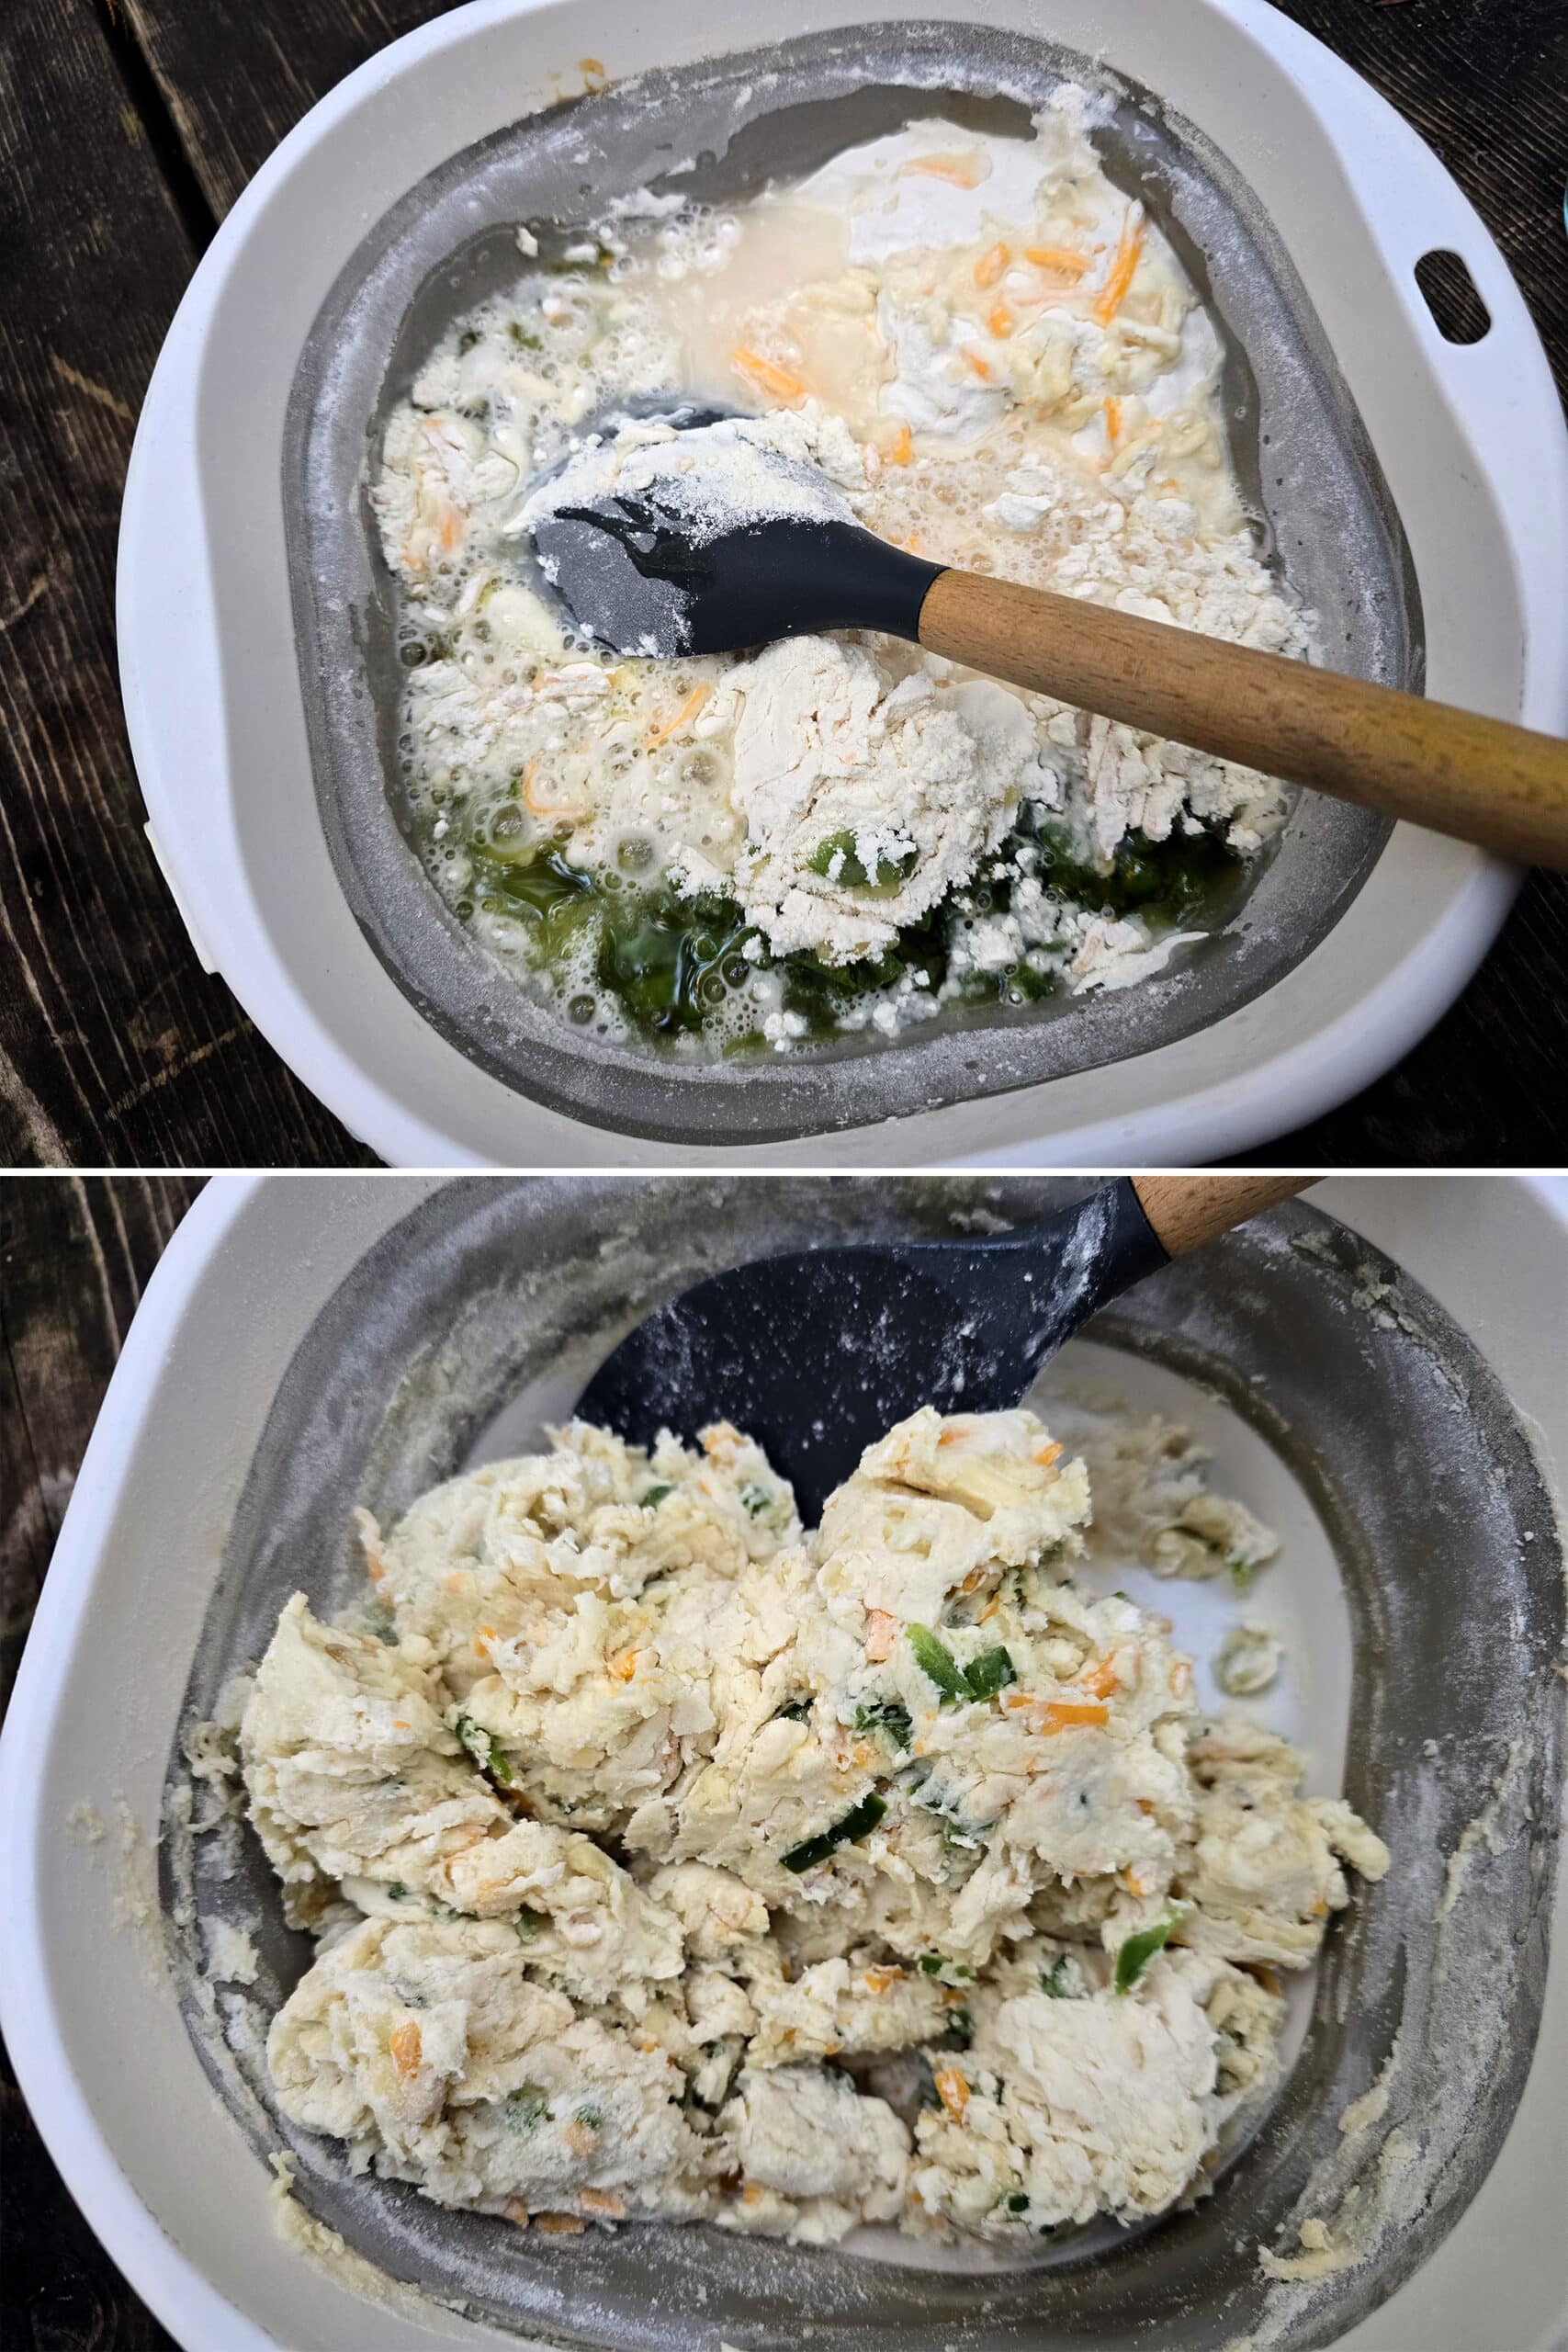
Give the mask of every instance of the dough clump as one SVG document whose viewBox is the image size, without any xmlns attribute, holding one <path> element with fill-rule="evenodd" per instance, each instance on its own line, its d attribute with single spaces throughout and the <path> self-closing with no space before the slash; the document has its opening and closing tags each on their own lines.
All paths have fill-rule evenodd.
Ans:
<svg viewBox="0 0 1568 2352">
<path fill-rule="evenodd" d="M 645 1452 L 575 1421 L 543 1453 L 491 1464 L 423 1495 L 388 1534 L 360 1514 L 370 1589 L 364 1630 L 320 1623 L 301 1594 L 288 1601 L 248 1694 L 239 1740 L 249 1815 L 317 1957 L 272 2022 L 267 2063 L 288 2121 L 344 2143 L 351 2165 L 412 2183 L 432 2199 L 562 2232 L 633 2218 L 690 2219 L 825 2244 L 868 2222 L 1007 2245 L 1105 2213 L 1131 2222 L 1201 2189 L 1222 2137 L 1273 2087 L 1282 2004 L 1274 1971 L 1308 1965 L 1354 1871 L 1381 1877 L 1388 1852 L 1343 1802 L 1300 1798 L 1301 1756 L 1239 1715 L 1203 1721 L 1165 1622 L 1119 1595 L 1095 1599 L 1074 1579 L 1091 1512 L 1089 1475 L 1029 1410 L 945 1418 L 924 1408 L 870 1448 L 809 1535 L 761 1450 L 727 1423 Z"/>
</svg>

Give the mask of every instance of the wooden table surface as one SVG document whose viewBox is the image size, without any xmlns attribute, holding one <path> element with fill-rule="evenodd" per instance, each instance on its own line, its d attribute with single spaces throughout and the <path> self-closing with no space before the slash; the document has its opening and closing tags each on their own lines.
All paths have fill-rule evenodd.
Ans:
<svg viewBox="0 0 1568 2352">
<path fill-rule="evenodd" d="M 132 1314 L 162 1250 L 201 1185 L 199 1178 L 14 1179 L 0 1182 L 0 1715 L 4 1709 L 72 1486 Z M 132 2294 L 67 2195 L 31 2123 L 0 2047 L 0 2346 L 13 2352 L 149 2352 L 174 2342 Z"/>
<path fill-rule="evenodd" d="M 112 606 L 117 514 L 136 413 L 163 334 L 201 250 L 258 164 L 318 96 L 379 47 L 438 12 L 425 0 L 34 0 L 0 15 L 0 191 L 14 285 L 1 324 L 9 514 L 0 552 L 0 1164 L 130 1168 L 367 1164 L 371 1157 L 290 1074 L 218 978 L 202 974 L 147 845 L 116 686 Z M 1325 39 L 1383 91 L 1443 156 L 1500 240 L 1568 382 L 1568 246 L 1562 232 L 1568 16 L 1562 0 L 1286 0 L 1286 13 Z M 1453 1012 L 1395 1070 L 1339 1110 L 1258 1156 L 1303 1164 L 1539 1164 L 1560 1158 L 1568 1072 L 1568 878 L 1532 878 L 1487 965 Z"/>
</svg>

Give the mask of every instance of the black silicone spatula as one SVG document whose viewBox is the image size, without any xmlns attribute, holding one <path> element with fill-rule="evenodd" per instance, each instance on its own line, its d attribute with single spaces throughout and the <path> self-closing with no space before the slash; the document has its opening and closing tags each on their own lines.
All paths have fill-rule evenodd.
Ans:
<svg viewBox="0 0 1568 2352">
<path fill-rule="evenodd" d="M 1517 726 L 1094 603 L 915 558 L 847 519 L 801 520 L 780 514 L 715 528 L 702 522 L 696 469 L 688 476 L 559 509 L 531 526 L 543 567 L 581 627 L 621 653 L 718 653 L 807 632 L 861 628 L 901 637 L 951 661 L 1133 726 L 1534 865 L 1568 867 L 1568 744 Z M 704 429 L 681 428 L 694 469 L 704 466 Z"/>
<path fill-rule="evenodd" d="M 645 1445 L 665 1426 L 689 1442 L 705 1425 L 726 1419 L 760 1442 L 779 1472 L 793 1483 L 803 1521 L 815 1525 L 827 1495 L 854 1469 L 863 1448 L 923 1404 L 952 1413 L 1016 1407 L 1047 1360 L 1100 1307 L 1160 1266 L 1306 1187 L 1309 1177 L 1160 1177 L 1114 1180 L 1075 1206 L 1001 1238 L 833 1247 L 758 1260 L 696 1285 L 658 1308 L 612 1352 L 581 1394 L 578 1415 Z"/>
</svg>

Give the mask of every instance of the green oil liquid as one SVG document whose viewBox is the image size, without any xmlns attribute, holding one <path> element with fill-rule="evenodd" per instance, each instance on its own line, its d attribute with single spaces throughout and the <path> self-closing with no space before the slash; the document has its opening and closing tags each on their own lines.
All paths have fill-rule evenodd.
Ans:
<svg viewBox="0 0 1568 2352">
<path fill-rule="evenodd" d="M 780 973 L 784 1011 L 802 1016 L 812 1042 L 829 1042 L 842 1034 L 842 1016 L 858 1000 L 893 987 L 907 974 L 923 972 L 932 997 L 948 977 L 951 926 L 964 916 L 1007 913 L 1014 878 L 1003 870 L 1025 849 L 1032 854 L 1036 876 L 1050 889 L 1095 913 L 1142 915 L 1156 934 L 1175 927 L 1214 927 L 1235 897 L 1244 861 L 1210 832 L 1156 842 L 1132 834 L 1120 845 L 1108 876 L 1079 860 L 1065 830 L 1027 804 L 1013 832 L 971 882 L 899 933 L 896 946 L 879 957 L 831 967 L 808 951 L 773 957 L 737 902 L 721 896 L 682 897 L 666 883 L 641 887 L 572 865 L 558 848 L 537 846 L 524 859 L 502 858 L 480 839 L 470 842 L 472 903 L 486 912 L 506 914 L 525 924 L 533 962 L 558 975 L 569 957 L 580 971 L 583 929 L 593 926 L 592 969 L 597 987 L 651 1043 L 668 1045 L 682 1035 L 701 1037 L 732 991 L 745 987 L 758 968 Z M 964 974 L 961 1001 L 975 1005 L 1038 1002 L 1058 990 L 1060 978 L 1020 962 L 998 970 Z M 760 1049 L 765 1042 L 755 1033 L 726 1044 L 731 1057 Z"/>
</svg>

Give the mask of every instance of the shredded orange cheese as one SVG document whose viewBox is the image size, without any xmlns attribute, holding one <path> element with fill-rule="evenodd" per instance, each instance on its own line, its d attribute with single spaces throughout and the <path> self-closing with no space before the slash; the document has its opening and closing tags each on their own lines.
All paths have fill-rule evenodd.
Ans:
<svg viewBox="0 0 1568 2352">
<path fill-rule="evenodd" d="M 1032 247 L 1025 249 L 1024 258 L 1033 266 L 1077 277 L 1086 275 L 1090 266 L 1089 258 L 1068 248 L 1050 247 Z"/>
<path fill-rule="evenodd" d="M 1107 1722 L 1110 1709 L 1099 1701 L 1043 1701 L 1036 1694 L 1011 1691 L 1002 1693 L 1003 1708 L 1015 1712 L 1027 1712 L 1031 1717 L 1030 1728 L 1048 1736 L 1074 1727 L 1100 1725 Z"/>
<path fill-rule="evenodd" d="M 979 154 L 967 155 L 931 155 L 908 159 L 898 167 L 898 175 L 929 175 L 942 179 L 962 188 L 972 189 L 979 186 L 987 175 L 986 166 Z"/>
<path fill-rule="evenodd" d="M 806 399 L 808 389 L 805 381 L 786 368 L 747 346 L 739 346 L 731 356 L 731 368 L 770 397 L 786 404 L 791 404 Z"/>
<path fill-rule="evenodd" d="M 1102 403 L 1109 441 L 1113 448 L 1121 437 L 1122 424 L 1122 405 L 1120 400 L 1114 396 L 1107 395 Z"/>
<path fill-rule="evenodd" d="M 901 424 L 887 453 L 889 462 L 902 466 L 908 465 L 912 459 L 912 436 L 909 424 L 906 422 Z"/>
<path fill-rule="evenodd" d="M 507 2200 L 503 2208 L 504 2216 L 518 2226 L 527 2228 L 530 2220 L 529 2210 L 522 2199 L 514 2197 Z"/>
<path fill-rule="evenodd" d="M 974 272 L 975 284 L 982 288 L 989 288 L 1000 279 L 1010 260 L 1010 251 L 1006 243 L 998 242 L 988 248 L 976 264 Z"/>
<path fill-rule="evenodd" d="M 389 2038 L 389 2047 L 397 2073 L 406 2081 L 418 2072 L 422 2062 L 422 2034 L 418 2022 L 411 2021 L 396 2029 Z"/>
<path fill-rule="evenodd" d="M 548 2212 L 538 2215 L 536 2225 L 543 2234 L 581 2234 L 586 2232 L 587 2224 L 581 2217 L 558 2212 Z"/>
<path fill-rule="evenodd" d="M 1120 1681 L 1119 1662 L 1122 1653 L 1115 1651 L 1097 1664 L 1091 1671 L 1077 1678 L 1083 1688 L 1097 1698 L 1107 1698 L 1118 1688 Z"/>
<path fill-rule="evenodd" d="M 865 1972 L 863 1980 L 868 1989 L 876 1994 L 882 1993 L 894 1984 L 903 1980 L 905 1971 L 896 1967 L 873 1967 Z"/>
<path fill-rule="evenodd" d="M 992 371 L 989 365 L 981 354 L 965 345 L 962 352 L 963 358 L 974 372 L 984 380 L 990 381 L 992 378 Z"/>
<path fill-rule="evenodd" d="M 648 749 L 657 748 L 683 730 L 695 718 L 711 695 L 712 688 L 708 682 L 699 682 L 672 713 L 651 728 L 647 738 Z"/>
<path fill-rule="evenodd" d="M 1012 334 L 1015 322 L 1012 314 L 1005 303 L 998 302 L 987 316 L 987 331 L 998 340 L 1005 340 Z"/>
<path fill-rule="evenodd" d="M 626 2209 L 624 2199 L 615 2192 L 586 2187 L 579 2190 L 580 2201 L 589 2211 L 617 2219 L 626 2218 Z"/>
<path fill-rule="evenodd" d="M 1052 1442 L 1035 1451 L 1032 1458 L 1037 1465 L 1049 1468 L 1060 1458 L 1065 1449 L 1060 1442 Z"/>
<path fill-rule="evenodd" d="M 1146 226 L 1140 209 L 1131 207 L 1125 215 L 1117 251 L 1107 281 L 1092 306 L 1092 317 L 1102 326 L 1111 323 L 1129 292 L 1141 258 L 1146 237 Z"/>
<path fill-rule="evenodd" d="M 970 2096 L 969 2086 L 960 2071 L 953 2066 L 937 2069 L 933 2076 L 934 2084 L 945 2109 L 955 2122 L 962 2122 Z"/>
<path fill-rule="evenodd" d="M 884 1662 L 892 1656 L 897 1642 L 897 1622 L 891 1612 L 874 1609 L 867 1611 L 867 1633 L 864 1646 L 864 1654 L 868 1662 L 874 1663 Z"/>
<path fill-rule="evenodd" d="M 570 817 L 581 813 L 574 803 L 554 802 L 538 787 L 539 760 L 535 758 L 525 767 L 521 796 L 526 808 L 536 816 L 547 818 Z"/>
<path fill-rule="evenodd" d="M 635 1677 L 640 1654 L 634 1645 L 622 1649 L 608 1660 L 608 1671 L 613 1679 L 624 1682 L 628 1681 Z"/>
</svg>

